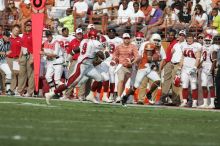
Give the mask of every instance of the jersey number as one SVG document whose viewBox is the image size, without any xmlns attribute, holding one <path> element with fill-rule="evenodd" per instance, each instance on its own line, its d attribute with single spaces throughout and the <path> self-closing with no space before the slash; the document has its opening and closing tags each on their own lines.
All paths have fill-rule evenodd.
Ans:
<svg viewBox="0 0 220 146">
<path fill-rule="evenodd" d="M 183 53 L 185 57 L 195 58 L 195 55 L 193 51 L 191 50 L 184 50 L 184 53 Z"/>
<path fill-rule="evenodd" d="M 202 55 L 203 57 L 203 61 L 206 61 L 207 57 L 207 51 L 203 51 Z"/>
<path fill-rule="evenodd" d="M 83 55 L 86 53 L 87 49 L 87 43 L 84 43 L 83 46 L 81 53 Z"/>
</svg>

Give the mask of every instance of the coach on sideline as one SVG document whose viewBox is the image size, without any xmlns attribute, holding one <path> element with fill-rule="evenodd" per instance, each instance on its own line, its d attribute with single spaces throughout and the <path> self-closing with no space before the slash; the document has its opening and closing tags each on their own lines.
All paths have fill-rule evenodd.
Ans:
<svg viewBox="0 0 220 146">
<path fill-rule="evenodd" d="M 122 65 L 118 71 L 117 70 L 118 80 L 118 87 L 117 85 L 118 97 L 116 98 L 116 102 L 122 101 L 121 100 L 121 96 L 125 87 L 126 86 L 124 86 L 128 79 L 131 75 L 132 69 L 132 65 L 135 64 L 138 59 L 138 50 L 136 46 L 132 44 L 131 43 L 131 38 L 129 34 L 128 33 L 124 33 L 122 37 L 123 37 L 123 42 L 121 45 L 117 46 L 113 55 L 113 60 L 117 63 L 121 64 Z"/>
</svg>

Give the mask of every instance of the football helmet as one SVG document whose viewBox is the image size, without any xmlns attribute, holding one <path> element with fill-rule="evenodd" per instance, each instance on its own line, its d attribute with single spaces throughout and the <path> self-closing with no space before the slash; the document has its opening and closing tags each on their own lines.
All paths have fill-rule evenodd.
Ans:
<svg viewBox="0 0 220 146">
<path fill-rule="evenodd" d="M 105 49 L 107 45 L 107 41 L 106 38 L 102 35 L 100 35 L 99 38 L 99 43 L 100 41 Z"/>
<path fill-rule="evenodd" d="M 88 32 L 88 37 L 91 39 L 97 39 L 98 35 L 98 34 L 97 30 L 93 29 Z"/>
<path fill-rule="evenodd" d="M 204 39 L 204 40 L 203 44 L 207 47 L 211 46 L 213 39 L 212 40 L 212 35 L 208 34 L 207 34 Z"/>
<path fill-rule="evenodd" d="M 135 35 L 135 41 L 138 47 L 139 46 L 140 48 L 141 43 L 145 42 L 144 41 L 144 33 L 140 32 L 137 32 Z"/>
<path fill-rule="evenodd" d="M 152 34 L 152 35 L 150 39 L 150 42 L 155 44 L 157 46 L 161 46 L 161 42 L 162 40 L 160 35 L 156 33 Z"/>
</svg>

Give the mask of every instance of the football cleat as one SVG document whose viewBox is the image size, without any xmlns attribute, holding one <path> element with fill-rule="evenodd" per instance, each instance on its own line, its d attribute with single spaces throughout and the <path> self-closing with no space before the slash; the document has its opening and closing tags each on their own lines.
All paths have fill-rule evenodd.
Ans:
<svg viewBox="0 0 220 146">
<path fill-rule="evenodd" d="M 49 92 L 45 94 L 46 102 L 49 106 L 50 103 L 50 99 L 55 95 L 53 92 Z"/>
<path fill-rule="evenodd" d="M 115 101 L 116 103 L 120 103 L 121 102 L 121 98 L 122 97 L 118 96 Z"/>
<path fill-rule="evenodd" d="M 97 101 L 93 93 L 93 92 L 90 91 L 89 95 L 85 98 L 87 99 L 85 100 L 90 101 L 94 103 L 97 104 L 100 102 L 98 101 Z"/>
<path fill-rule="evenodd" d="M 102 98 L 102 101 L 108 103 L 112 103 L 114 101 L 111 100 L 104 94 Z"/>
<path fill-rule="evenodd" d="M 10 96 L 14 96 L 16 94 L 10 89 L 6 91 L 6 94 Z"/>
<path fill-rule="evenodd" d="M 123 95 L 121 102 L 122 100 L 122 105 L 125 105 L 127 102 L 128 98 L 129 97 L 125 95 L 124 97 Z"/>
<path fill-rule="evenodd" d="M 192 107 L 193 108 L 197 108 L 198 107 L 197 104 L 197 100 L 193 100 Z"/>
</svg>

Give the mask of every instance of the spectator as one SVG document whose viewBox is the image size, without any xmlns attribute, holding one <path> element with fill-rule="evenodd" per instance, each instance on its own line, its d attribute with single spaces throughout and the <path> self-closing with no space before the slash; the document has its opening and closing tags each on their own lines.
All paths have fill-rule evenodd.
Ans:
<svg viewBox="0 0 220 146">
<path fill-rule="evenodd" d="M 70 8 L 69 7 L 66 11 L 66 16 L 62 18 L 59 19 L 59 22 L 63 24 L 63 27 L 67 27 L 68 28 L 70 33 L 72 33 L 74 31 L 74 27 L 73 23 L 74 19 L 72 13 L 72 9 Z"/>
<path fill-rule="evenodd" d="M 183 9 L 184 3 L 180 0 L 174 0 L 174 2 L 171 6 L 171 7 L 174 11 L 178 10 L 179 10 L 179 11 Z M 175 10 L 175 9 L 176 9 L 177 10 Z"/>
<path fill-rule="evenodd" d="M 6 22 L 5 23 L 9 29 L 11 29 L 13 25 L 18 24 L 19 20 L 19 12 L 18 8 L 15 7 L 15 5 L 14 1 L 9 1 L 8 6 L 5 10 L 5 18 L 4 18 Z"/>
<path fill-rule="evenodd" d="M 189 27 L 193 30 L 194 29 L 199 29 L 201 31 L 207 27 L 208 23 L 208 18 L 207 14 L 203 11 L 202 6 L 198 4 L 197 6 L 196 4 L 195 10 L 192 16 L 192 21 Z"/>
<path fill-rule="evenodd" d="M 93 7 L 93 14 L 98 15 L 98 17 L 102 16 L 100 17 L 107 15 L 108 11 L 109 10 L 105 9 L 107 7 L 105 2 L 102 1 L 104 0 L 97 0 L 97 3 L 96 1 Z"/>
<path fill-rule="evenodd" d="M 207 5 L 210 5 L 209 0 L 193 0 L 193 2 L 191 14 L 193 15 L 193 11 L 196 7 L 196 5 L 200 4 L 198 5 L 202 5 L 201 6 L 205 13 L 206 11 L 208 14 L 207 9 Z"/>
<path fill-rule="evenodd" d="M 130 75 L 131 77 L 132 65 L 135 64 L 138 58 L 138 51 L 136 46 L 132 44 L 131 43 L 131 38 L 129 34 L 128 33 L 124 33 L 123 36 L 123 44 L 120 45 L 116 47 L 115 51 L 113 55 L 113 60 L 118 63 L 122 65 L 121 66 L 117 72 L 118 78 L 118 85 L 117 89 L 118 93 L 118 97 L 116 98 L 116 102 L 120 102 L 121 100 L 121 96 L 124 90 L 124 85 L 127 81 L 129 77 Z"/>
<path fill-rule="evenodd" d="M 150 18 L 150 14 L 152 9 L 152 6 L 149 5 L 149 0 L 141 0 L 140 5 L 141 5 L 140 8 L 141 10 L 144 14 L 146 18 L 146 22 L 148 22 Z"/>
<path fill-rule="evenodd" d="M 103 17 L 108 18 L 104 16 L 108 16 L 108 10 L 106 8 L 106 3 L 102 1 L 104 0 L 97 0 L 97 3 L 96 1 L 93 7 L 93 19 L 94 23 L 99 24 L 102 22 L 102 19 Z"/>
<path fill-rule="evenodd" d="M 167 0 L 158 0 L 159 6 L 161 10 L 164 10 L 166 7 Z"/>
<path fill-rule="evenodd" d="M 115 28 L 117 33 L 118 33 L 119 36 L 123 36 L 122 35 L 125 31 L 129 29 L 130 25 L 130 15 L 132 11 L 132 9 L 131 11 L 128 7 L 128 0 L 122 0 L 122 4 L 120 5 L 122 5 L 118 11 L 117 20 L 116 24 L 115 22 L 114 22 L 109 25 L 109 28 Z"/>
<path fill-rule="evenodd" d="M 176 24 L 178 21 L 178 16 L 172 11 L 171 7 L 166 7 L 164 11 L 163 18 L 162 16 L 163 21 L 162 19 L 163 23 L 157 28 L 160 30 L 175 28 Z M 154 28 L 155 30 L 155 27 Z"/>
<path fill-rule="evenodd" d="M 21 26 L 21 31 L 24 32 L 24 24 L 31 19 L 31 11 L 32 13 L 31 7 L 30 0 L 23 0 L 21 4 L 20 2 L 20 9 L 21 13 L 20 15 L 18 24 Z"/>
<path fill-rule="evenodd" d="M 12 33 L 10 39 L 11 46 L 10 48 L 10 52 L 7 56 L 7 61 L 9 65 L 10 69 L 12 72 L 11 88 L 10 86 L 11 91 L 15 91 L 17 84 L 18 80 L 19 68 L 18 62 L 20 61 L 18 59 L 20 54 L 21 48 L 21 38 L 19 36 L 20 30 L 20 26 L 18 25 L 14 25 L 12 29 Z"/>
<path fill-rule="evenodd" d="M 147 23 L 148 25 L 144 27 L 141 31 L 146 35 L 146 39 L 148 40 L 152 32 L 151 29 L 153 29 L 153 28 L 162 24 L 163 20 L 161 19 L 163 15 L 163 11 L 159 8 L 159 5 L 155 0 L 152 4 L 152 8 L 153 6 L 150 16 L 151 16 L 149 22 Z"/>
<path fill-rule="evenodd" d="M 218 9 L 216 8 L 215 7 L 212 11 L 213 21 L 211 27 L 213 29 L 217 30 L 219 35 L 220 33 L 220 15 L 218 15 Z"/>
<path fill-rule="evenodd" d="M 32 97 L 34 93 L 34 76 L 33 59 L 33 55 L 32 36 L 32 32 L 31 27 L 32 23 L 31 21 L 27 21 L 25 24 L 25 31 L 21 39 L 21 51 L 19 57 L 19 63 L 20 67 L 18 83 L 18 93 L 26 97 Z M 26 94 L 24 94 L 25 92 L 26 86 L 28 82 L 27 90 Z"/>
<path fill-rule="evenodd" d="M 186 7 L 188 6 L 183 6 L 183 8 L 178 15 L 179 17 L 179 23 L 177 23 L 177 27 L 175 27 L 181 29 L 188 28 L 189 24 L 189 23 L 191 20 L 191 16 L 188 8 Z"/>
<path fill-rule="evenodd" d="M 80 0 L 76 2 L 73 7 L 73 15 L 75 19 L 75 14 L 76 16 L 76 23 L 79 27 L 80 26 L 85 23 L 86 17 L 87 17 L 88 5 L 84 0 Z"/>
<path fill-rule="evenodd" d="M 66 11 L 69 7 L 70 9 L 70 0 L 55 0 L 55 5 L 56 6 L 52 7 L 51 14 L 52 12 L 52 18 L 56 19 L 57 17 L 58 19 L 66 16 L 65 13 L 66 15 Z"/>
<path fill-rule="evenodd" d="M 134 13 L 132 14 L 131 15 L 130 19 L 131 19 L 130 23 L 131 27 L 131 34 L 133 34 L 134 36 L 135 32 L 136 32 L 140 30 L 143 26 L 143 22 L 145 17 L 143 12 L 141 11 L 139 7 L 139 3 L 138 2 L 134 2 L 133 5 L 134 9 Z"/>
<path fill-rule="evenodd" d="M 108 7 L 115 6 L 119 6 L 119 1 L 121 0 L 105 0 L 107 8 Z"/>
</svg>

